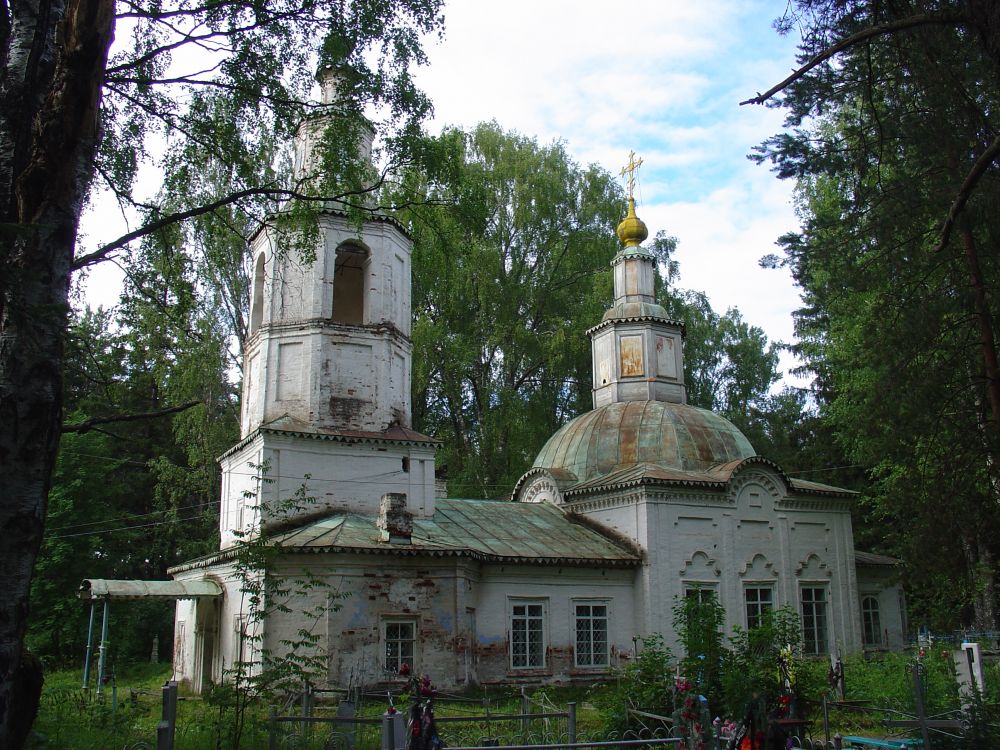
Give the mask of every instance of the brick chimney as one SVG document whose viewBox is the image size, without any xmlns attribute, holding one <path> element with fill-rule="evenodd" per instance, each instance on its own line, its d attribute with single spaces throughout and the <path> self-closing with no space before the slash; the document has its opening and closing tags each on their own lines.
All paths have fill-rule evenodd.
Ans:
<svg viewBox="0 0 1000 750">
<path fill-rule="evenodd" d="M 380 531 L 380 541 L 385 542 L 403 544 L 409 544 L 411 540 L 413 524 L 413 514 L 406 509 L 406 493 L 387 493 L 382 496 L 376 525 Z"/>
</svg>

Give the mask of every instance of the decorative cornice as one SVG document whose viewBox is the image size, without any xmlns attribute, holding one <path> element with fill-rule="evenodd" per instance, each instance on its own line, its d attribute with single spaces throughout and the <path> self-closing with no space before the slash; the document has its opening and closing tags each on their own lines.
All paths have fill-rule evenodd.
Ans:
<svg viewBox="0 0 1000 750">
<path fill-rule="evenodd" d="M 463 549 L 433 549 L 387 544 L 383 547 L 353 547 L 334 545 L 318 547 L 286 546 L 280 548 L 281 552 L 289 554 L 349 554 L 402 557 L 447 558 L 462 558 L 484 563 L 587 567 L 611 567 L 630 568 L 639 566 L 642 562 L 640 557 L 612 559 L 604 558 L 543 557 L 523 556 L 501 556 Z M 173 575 L 191 570 L 211 567 L 234 559 L 238 552 L 237 548 L 230 548 L 220 552 L 180 564 L 167 570 L 168 575 Z"/>
<path fill-rule="evenodd" d="M 649 322 L 678 327 L 683 337 L 686 333 L 684 323 L 656 316 L 630 316 L 627 317 L 607 319 L 585 331 L 586 335 L 592 335 L 603 328 L 625 324 L 644 323 Z"/>
<path fill-rule="evenodd" d="M 429 447 L 435 449 L 441 447 L 442 442 L 426 436 L 414 437 L 390 437 L 376 433 L 346 432 L 339 433 L 329 432 L 317 432 L 260 425 L 238 443 L 219 456 L 217 460 L 220 461 L 238 452 L 259 437 L 266 435 L 272 435 L 319 440 L 349 444 L 404 445 Z"/>
</svg>

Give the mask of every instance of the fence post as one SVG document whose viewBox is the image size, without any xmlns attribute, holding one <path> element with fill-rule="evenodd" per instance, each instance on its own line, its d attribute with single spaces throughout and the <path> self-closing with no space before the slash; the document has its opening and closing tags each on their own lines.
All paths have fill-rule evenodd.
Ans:
<svg viewBox="0 0 1000 750">
<path fill-rule="evenodd" d="M 577 740 L 576 738 L 577 732 L 576 702 L 568 702 L 567 706 L 568 728 L 568 744 L 575 744 Z"/>
<path fill-rule="evenodd" d="M 526 687 L 522 686 L 520 689 L 521 699 L 521 713 L 523 717 L 530 713 L 530 700 L 528 696 Z M 521 723 L 521 730 L 523 735 L 526 735 L 528 731 L 528 718 L 522 718 Z"/>
<path fill-rule="evenodd" d="M 173 750 L 174 746 L 177 702 L 177 682 L 169 681 L 162 687 L 162 699 L 161 720 L 157 726 L 157 750 Z"/>
<path fill-rule="evenodd" d="M 828 697 L 824 694 L 822 701 L 823 713 L 823 719 L 824 741 L 826 747 L 829 747 L 830 739 L 829 714 Z"/>
<path fill-rule="evenodd" d="M 277 725 L 276 717 L 277 715 L 277 708 L 273 705 L 269 707 L 269 742 L 268 744 L 269 750 L 278 750 Z"/>
</svg>

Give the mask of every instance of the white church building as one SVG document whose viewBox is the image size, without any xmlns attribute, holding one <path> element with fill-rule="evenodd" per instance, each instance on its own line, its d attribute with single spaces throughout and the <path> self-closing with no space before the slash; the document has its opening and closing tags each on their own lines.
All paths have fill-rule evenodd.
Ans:
<svg viewBox="0 0 1000 750">
<path fill-rule="evenodd" d="M 791 477 L 764 456 L 725 418 L 685 403 L 682 322 L 670 320 L 654 297 L 655 258 L 641 247 L 647 233 L 631 198 L 614 260 L 614 304 L 591 330 L 594 408 L 555 432 L 505 501 L 447 498 L 435 480 L 435 440 L 411 429 L 411 242 L 404 228 L 389 217 L 375 216 L 362 225 L 333 208 L 323 212 L 315 262 L 306 264 L 274 252 L 275 238 L 265 228 L 252 241 L 254 268 L 250 335 L 246 346 L 240 442 L 222 456 L 221 550 L 171 569 L 175 581 L 214 581 L 219 594 L 176 603 L 174 676 L 200 690 L 261 648 L 278 654 L 303 625 L 303 612 L 320 613 L 308 623 L 325 664 L 327 685 L 369 685 L 394 681 L 404 662 L 446 689 L 481 683 L 597 680 L 633 656 L 637 638 L 657 632 L 673 643 L 672 608 L 678 597 L 709 591 L 726 609 L 726 626 L 752 627 L 766 610 L 789 604 L 801 613 L 805 652 L 816 654 L 902 647 L 905 633 L 903 598 L 891 558 L 855 551 L 851 519 L 853 492 Z M 294 576 L 303 569 L 325 584 L 302 593 L 263 619 L 257 631 L 261 641 L 247 643 L 248 598 L 234 569 L 240 536 L 262 526 L 280 549 L 272 570 Z M 302 507 L 277 509 L 280 499 L 304 498 Z"/>
</svg>

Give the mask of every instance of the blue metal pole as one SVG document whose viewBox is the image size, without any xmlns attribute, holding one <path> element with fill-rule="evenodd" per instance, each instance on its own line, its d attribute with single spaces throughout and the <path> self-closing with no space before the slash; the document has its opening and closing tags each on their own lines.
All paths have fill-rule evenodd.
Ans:
<svg viewBox="0 0 1000 750">
<path fill-rule="evenodd" d="M 92 600 L 91 605 L 89 619 L 85 658 L 83 673 L 83 681 L 82 688 L 87 689 L 89 685 L 89 679 L 92 648 L 92 638 L 94 623 L 96 602 Z"/>
<path fill-rule="evenodd" d="M 97 684 L 97 695 L 100 696 L 103 691 L 103 685 L 108 645 L 109 611 L 109 599 L 105 598 L 104 603 L 101 640 L 99 647 L 99 658 Z"/>
</svg>

